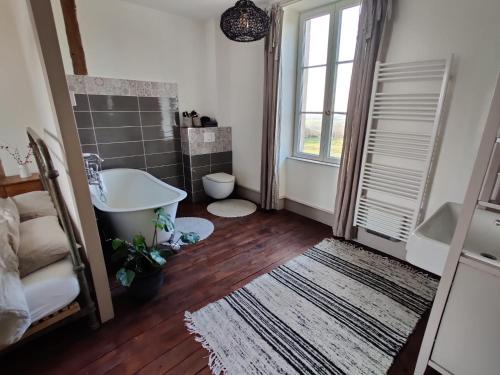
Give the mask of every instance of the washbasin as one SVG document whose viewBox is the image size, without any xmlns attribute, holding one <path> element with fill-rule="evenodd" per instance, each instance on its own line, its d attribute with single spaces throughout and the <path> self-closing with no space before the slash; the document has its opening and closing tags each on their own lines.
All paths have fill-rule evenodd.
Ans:
<svg viewBox="0 0 500 375">
<path fill-rule="evenodd" d="M 443 205 L 432 215 L 415 229 L 409 238 L 406 246 L 407 252 L 406 258 L 408 262 L 437 275 L 442 275 L 448 254 L 450 245 L 461 209 L 461 203 L 448 202 Z M 500 217 L 500 213 L 480 209 L 476 209 L 464 246 L 464 254 L 468 256 L 500 266 L 500 228 L 498 224 Z"/>
</svg>

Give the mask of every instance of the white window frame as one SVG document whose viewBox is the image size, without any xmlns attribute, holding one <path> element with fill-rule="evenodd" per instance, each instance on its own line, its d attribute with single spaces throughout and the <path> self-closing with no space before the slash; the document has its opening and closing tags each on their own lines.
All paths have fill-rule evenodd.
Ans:
<svg viewBox="0 0 500 375">
<path fill-rule="evenodd" d="M 334 115 L 346 115 L 346 112 L 334 112 L 335 98 L 335 92 L 337 65 L 344 63 L 350 63 L 354 60 L 338 61 L 340 40 L 341 20 L 341 14 L 343 10 L 360 4 L 361 0 L 344 0 L 304 12 L 300 14 L 299 43 L 297 65 L 297 83 L 296 87 L 294 135 L 293 156 L 300 158 L 323 162 L 336 165 L 340 165 L 340 158 L 330 157 L 330 148 L 332 133 L 332 128 Z M 319 17 L 330 13 L 330 20 L 328 50 L 328 55 L 326 65 L 326 73 L 325 92 L 323 112 L 302 112 L 302 94 L 304 74 L 305 69 L 310 68 L 315 66 L 304 67 L 304 62 L 306 22 L 311 19 Z M 307 154 L 300 151 L 301 126 L 301 117 L 302 113 L 323 114 L 320 148 L 320 155 Z M 324 65 L 316 65 L 319 67 Z"/>
</svg>

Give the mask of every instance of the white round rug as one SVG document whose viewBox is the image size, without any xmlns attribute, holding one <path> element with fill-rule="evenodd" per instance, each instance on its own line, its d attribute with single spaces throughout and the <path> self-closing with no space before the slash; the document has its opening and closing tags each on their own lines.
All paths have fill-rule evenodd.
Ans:
<svg viewBox="0 0 500 375">
<path fill-rule="evenodd" d="M 210 204 L 207 208 L 208 212 L 214 215 L 222 217 L 240 217 L 247 216 L 255 212 L 257 208 L 255 204 L 249 201 L 238 199 L 225 199 L 227 200 L 218 201 Z"/>
<path fill-rule="evenodd" d="M 212 234 L 214 230 L 214 226 L 212 222 L 208 220 L 202 218 L 192 217 L 183 217 L 175 219 L 175 225 L 176 233 L 174 237 L 174 243 L 180 238 L 182 232 L 186 233 L 190 232 L 194 232 L 198 233 L 200 237 L 200 241 L 206 239 Z M 178 243 L 181 245 L 186 245 L 181 241 Z"/>
</svg>

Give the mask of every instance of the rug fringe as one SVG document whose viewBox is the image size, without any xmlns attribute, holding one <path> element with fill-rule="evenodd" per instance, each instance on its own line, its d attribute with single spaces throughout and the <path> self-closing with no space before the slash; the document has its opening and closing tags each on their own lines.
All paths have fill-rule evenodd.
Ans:
<svg viewBox="0 0 500 375">
<path fill-rule="evenodd" d="M 200 331 L 194 319 L 193 314 L 188 311 L 185 311 L 184 318 L 185 325 L 189 333 L 195 336 L 195 341 L 201 343 L 202 347 L 209 352 L 209 361 L 208 365 L 211 371 L 215 375 L 220 375 L 227 372 L 227 370 L 218 354 L 214 350 Z"/>
</svg>

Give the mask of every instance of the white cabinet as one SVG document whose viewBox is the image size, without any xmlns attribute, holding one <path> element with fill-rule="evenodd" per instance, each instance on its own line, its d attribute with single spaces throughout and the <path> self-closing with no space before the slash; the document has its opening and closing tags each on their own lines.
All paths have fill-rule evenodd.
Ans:
<svg viewBox="0 0 500 375">
<path fill-rule="evenodd" d="M 457 375 L 479 374 L 484 375 L 500 375 L 500 271 L 495 267 L 473 260 L 465 258 L 459 265 L 442 319 L 431 357 L 431 361 L 451 373 Z"/>
</svg>

